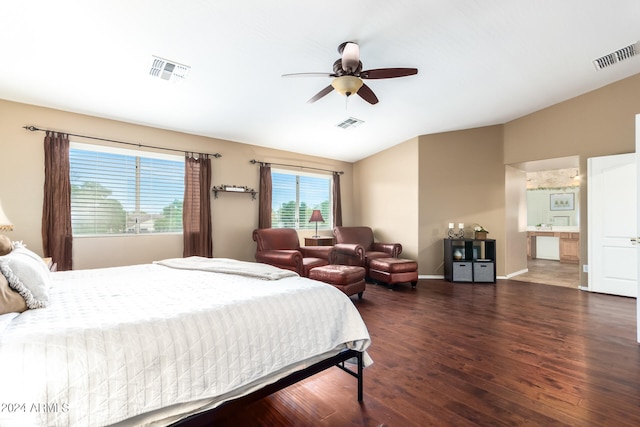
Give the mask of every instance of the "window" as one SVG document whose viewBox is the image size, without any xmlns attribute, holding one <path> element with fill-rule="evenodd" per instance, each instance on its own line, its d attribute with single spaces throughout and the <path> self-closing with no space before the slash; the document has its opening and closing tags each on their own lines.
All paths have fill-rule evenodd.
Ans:
<svg viewBox="0 0 640 427">
<path fill-rule="evenodd" d="M 315 229 L 316 224 L 308 222 L 313 210 L 320 209 L 325 222 L 318 223 L 318 229 L 332 229 L 332 223 L 332 177 L 318 174 L 297 173 L 281 170 L 272 170 L 272 228 Z"/>
<path fill-rule="evenodd" d="M 105 147 L 71 142 L 70 151 L 71 209 L 73 236 L 182 232 L 182 212 L 184 189 L 184 159 L 180 156 Z"/>
</svg>

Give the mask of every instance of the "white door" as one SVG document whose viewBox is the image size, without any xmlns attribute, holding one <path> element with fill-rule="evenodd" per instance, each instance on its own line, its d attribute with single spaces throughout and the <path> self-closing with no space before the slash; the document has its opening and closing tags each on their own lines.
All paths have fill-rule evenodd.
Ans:
<svg viewBox="0 0 640 427">
<path fill-rule="evenodd" d="M 636 115 L 636 171 L 640 171 L 640 115 Z M 636 173 L 636 182 L 637 212 L 640 212 L 640 174 Z M 637 298 L 637 340 L 640 344 L 640 298 Z M 636 245 L 636 251 L 637 255 L 636 259 L 638 266 L 638 278 L 640 278 L 640 251 Z M 640 231 L 640 218 L 636 218 L 636 232 Z M 637 296 L 640 296 L 640 282 L 637 286 L 638 291 Z M 638 242 L 640 244 L 640 238 Z"/>
<path fill-rule="evenodd" d="M 637 280 L 638 276 L 636 230 L 637 223 L 636 210 L 636 161 L 634 153 L 592 158 L 588 158 L 588 240 L 589 252 L 588 261 L 589 269 L 588 282 L 590 291 L 633 297 L 637 296 L 638 289 Z"/>
</svg>

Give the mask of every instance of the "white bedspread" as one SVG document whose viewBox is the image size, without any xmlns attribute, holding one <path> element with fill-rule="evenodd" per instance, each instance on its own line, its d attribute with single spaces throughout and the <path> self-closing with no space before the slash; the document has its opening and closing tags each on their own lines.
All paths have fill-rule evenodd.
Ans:
<svg viewBox="0 0 640 427">
<path fill-rule="evenodd" d="M 296 276 L 271 281 L 259 280 L 240 275 L 170 268 L 155 264 L 138 266 L 53 273 L 49 308 L 30 310 L 12 319 L 0 337 L 0 426 L 101 426 L 115 423 L 171 405 L 225 395 L 280 370 L 283 377 L 296 363 L 344 346 L 364 351 L 370 344 L 368 331 L 353 304 L 343 293 L 331 286 Z"/>
<path fill-rule="evenodd" d="M 287 277 L 298 276 L 297 273 L 289 270 L 278 268 L 268 264 L 242 261 L 225 258 L 210 258 L 194 256 L 185 258 L 173 258 L 154 262 L 154 263 L 173 268 L 206 271 L 240 275 L 265 280 L 277 280 Z"/>
</svg>

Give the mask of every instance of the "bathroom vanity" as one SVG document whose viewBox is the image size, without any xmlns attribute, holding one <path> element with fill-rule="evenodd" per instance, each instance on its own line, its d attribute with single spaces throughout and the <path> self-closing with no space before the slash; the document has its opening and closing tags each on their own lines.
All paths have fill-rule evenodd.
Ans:
<svg viewBox="0 0 640 427">
<path fill-rule="evenodd" d="M 580 235 L 578 227 L 552 227 L 552 229 L 539 229 L 535 227 L 531 227 L 527 232 L 527 254 L 529 259 L 542 259 L 557 260 L 564 263 L 578 264 L 580 259 L 579 255 L 580 247 Z"/>
</svg>

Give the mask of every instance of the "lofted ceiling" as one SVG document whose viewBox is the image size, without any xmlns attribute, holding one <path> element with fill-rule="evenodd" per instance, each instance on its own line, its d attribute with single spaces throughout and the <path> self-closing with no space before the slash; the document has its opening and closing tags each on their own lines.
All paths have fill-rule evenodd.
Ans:
<svg viewBox="0 0 640 427">
<path fill-rule="evenodd" d="M 640 2 L 636 0 L 479 0 L 475 1 L 415 0 L 367 0 L 308 2 L 296 0 L 112 0 L 108 1 L 64 0 L 3 1 L 0 19 L 0 98 L 155 127 L 353 162 L 419 135 L 504 123 L 640 72 L 640 55 L 597 71 L 592 61 L 640 40 Z M 328 77 L 282 78 L 281 74 L 303 72 L 331 72 L 339 44 L 345 41 L 358 42 L 364 69 L 411 66 L 419 69 L 417 76 L 366 81 L 381 102 L 372 106 L 356 95 L 347 99 L 334 91 L 311 105 L 305 101 L 332 82 Z M 185 79 L 179 84 L 148 76 L 153 55 L 191 67 Z M 343 129 L 336 125 L 351 116 L 364 122 L 358 127 Z"/>
</svg>

